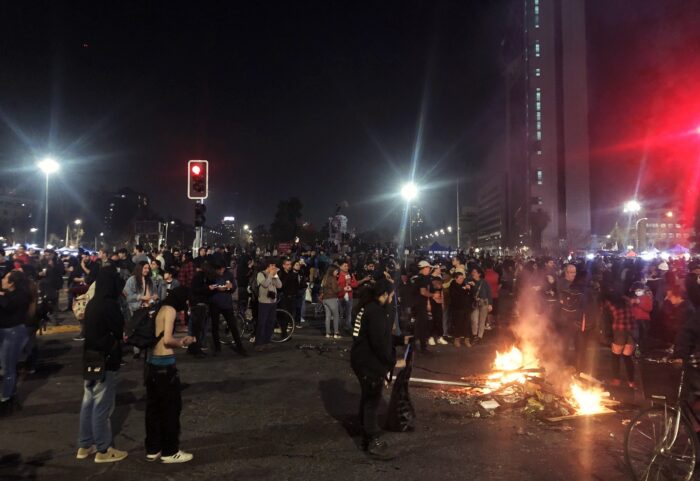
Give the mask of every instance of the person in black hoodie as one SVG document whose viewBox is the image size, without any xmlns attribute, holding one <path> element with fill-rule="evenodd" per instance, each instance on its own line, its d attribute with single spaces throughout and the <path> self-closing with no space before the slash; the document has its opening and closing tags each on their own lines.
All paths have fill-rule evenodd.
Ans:
<svg viewBox="0 0 700 481">
<path fill-rule="evenodd" d="M 115 268 L 101 269 L 96 280 L 94 296 L 87 305 L 84 320 L 85 335 L 84 352 L 84 361 L 87 368 L 99 367 L 99 375 L 84 381 L 84 393 L 81 407 L 77 459 L 85 459 L 95 453 L 95 463 L 105 463 L 119 461 L 127 457 L 127 453 L 113 448 L 113 443 L 110 418 L 115 402 L 117 379 L 117 372 L 121 364 L 121 344 L 124 328 L 124 318 L 118 300 L 123 284 Z"/>
<path fill-rule="evenodd" d="M 396 359 L 395 344 L 401 344 L 392 335 L 392 327 L 394 322 L 393 301 L 394 292 L 392 283 L 385 279 L 380 279 L 371 289 L 366 291 L 366 297 L 359 302 L 354 318 L 353 341 L 351 352 L 351 366 L 359 381 L 361 389 L 361 396 L 359 414 L 363 432 L 363 447 L 371 456 L 385 460 L 392 459 L 394 455 L 386 442 L 380 439 L 381 431 L 378 424 L 377 410 L 381 399 L 384 382 L 397 364 Z"/>
<path fill-rule="evenodd" d="M 27 276 L 22 271 L 11 271 L 2 278 L 2 289 L 0 293 L 0 361 L 3 371 L 2 389 L 0 393 L 0 414 L 9 414 L 12 406 L 12 400 L 16 393 L 16 364 L 27 337 L 27 330 L 25 324 L 27 320 L 31 301 L 30 286 Z"/>
</svg>

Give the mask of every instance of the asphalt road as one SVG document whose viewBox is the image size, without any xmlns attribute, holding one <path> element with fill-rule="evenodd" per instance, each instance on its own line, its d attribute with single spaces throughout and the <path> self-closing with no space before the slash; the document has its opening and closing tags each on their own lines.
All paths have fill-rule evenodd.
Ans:
<svg viewBox="0 0 700 481">
<path fill-rule="evenodd" d="M 614 481 L 627 479 L 622 461 L 623 419 L 630 417 L 630 412 L 577 420 L 553 426 L 531 420 L 512 410 L 487 418 L 470 418 L 463 406 L 440 399 L 437 389 L 412 388 L 411 393 L 417 414 L 416 432 L 387 434 L 387 439 L 399 450 L 399 456 L 389 463 L 369 459 L 358 447 L 360 441 L 356 416 L 360 390 L 349 366 L 349 339 L 327 343 L 317 330 L 305 329 L 290 342 L 267 353 L 253 353 L 245 359 L 226 349 L 221 356 L 198 360 L 179 353 L 178 362 L 184 388 L 181 447 L 195 454 L 193 462 L 181 465 L 165 465 L 145 462 L 143 450 L 145 391 L 141 381 L 143 361 L 129 360 L 119 373 L 117 405 L 112 418 L 116 447 L 130 451 L 127 460 L 107 465 L 74 459 L 82 385 L 80 370 L 81 345 L 64 332 L 40 338 L 42 359 L 38 373 L 24 378 L 20 387 L 23 409 L 0 421 L 0 479 L 4 481 L 26 479 L 51 481 L 96 479 L 101 481 L 180 480 L 485 480 L 599 480 Z M 432 371 L 466 374 L 485 370 L 493 356 L 493 344 L 463 350 L 443 345 L 434 356 L 416 359 L 416 377 L 436 376 Z M 332 352 L 301 351 L 296 346 L 301 343 L 334 345 Z"/>
</svg>

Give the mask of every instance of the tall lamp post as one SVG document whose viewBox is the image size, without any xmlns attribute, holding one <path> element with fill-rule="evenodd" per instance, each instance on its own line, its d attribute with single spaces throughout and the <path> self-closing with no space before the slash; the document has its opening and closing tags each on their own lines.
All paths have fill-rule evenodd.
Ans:
<svg viewBox="0 0 700 481">
<path fill-rule="evenodd" d="M 414 182 L 409 182 L 404 184 L 400 192 L 402 197 L 406 200 L 407 206 L 408 219 L 409 229 L 409 245 L 412 245 L 412 203 L 413 199 L 417 197 L 418 193 L 418 188 Z"/>
<path fill-rule="evenodd" d="M 629 214 L 631 218 L 631 216 L 638 216 L 642 208 L 640 202 L 635 199 L 633 199 L 626 202 L 623 206 L 623 213 Z M 639 221 L 646 219 L 642 218 L 636 221 L 635 228 L 636 246 L 638 250 L 639 246 L 639 240 L 637 228 L 638 228 Z M 628 228 L 627 235 L 626 240 L 625 238 L 626 243 L 629 242 L 629 226 Z"/>
<path fill-rule="evenodd" d="M 60 166 L 55 160 L 49 157 L 47 157 L 38 163 L 38 166 L 45 175 L 45 208 L 44 231 L 44 240 L 43 247 L 46 249 L 48 237 L 48 233 L 49 189 L 49 176 L 59 170 Z"/>
</svg>

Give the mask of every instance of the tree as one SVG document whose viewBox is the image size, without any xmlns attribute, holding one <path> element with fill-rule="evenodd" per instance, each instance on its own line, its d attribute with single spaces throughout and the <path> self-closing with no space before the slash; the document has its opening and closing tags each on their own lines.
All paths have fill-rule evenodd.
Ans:
<svg viewBox="0 0 700 481">
<path fill-rule="evenodd" d="M 299 224 L 302 214 L 302 203 L 298 198 L 293 197 L 288 200 L 279 202 L 273 223 L 271 225 L 270 232 L 274 242 L 286 242 L 293 241 L 299 232 Z"/>
<path fill-rule="evenodd" d="M 551 217 L 549 213 L 540 209 L 538 209 L 530 214 L 530 222 L 532 233 L 533 247 L 536 252 L 540 252 L 542 249 L 542 236 L 543 232 L 551 220 Z"/>
</svg>

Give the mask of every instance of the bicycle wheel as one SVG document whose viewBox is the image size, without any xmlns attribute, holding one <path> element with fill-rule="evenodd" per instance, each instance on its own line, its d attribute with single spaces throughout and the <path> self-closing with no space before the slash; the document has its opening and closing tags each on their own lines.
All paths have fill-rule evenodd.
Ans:
<svg viewBox="0 0 700 481">
<path fill-rule="evenodd" d="M 681 414 L 677 435 L 673 441 L 676 420 L 678 412 L 676 408 L 665 406 L 655 406 L 640 412 L 629 424 L 625 438 L 625 460 L 632 476 L 635 481 L 686 481 L 691 479 L 695 467 L 698 444 L 697 438 L 692 426 L 685 416 Z"/>
<path fill-rule="evenodd" d="M 225 345 L 229 345 L 233 343 L 233 337 L 228 325 L 224 317 L 225 316 L 219 316 L 219 339 L 221 344 Z"/>
<path fill-rule="evenodd" d="M 295 325 L 294 317 L 287 311 L 282 309 L 276 309 L 276 321 L 272 336 L 272 342 L 279 343 L 284 342 L 290 339 L 294 331 Z"/>
<path fill-rule="evenodd" d="M 253 327 L 252 316 L 249 320 L 248 317 L 243 315 L 239 312 L 235 312 L 235 318 L 241 338 L 248 339 L 254 335 L 254 329 Z"/>
</svg>

